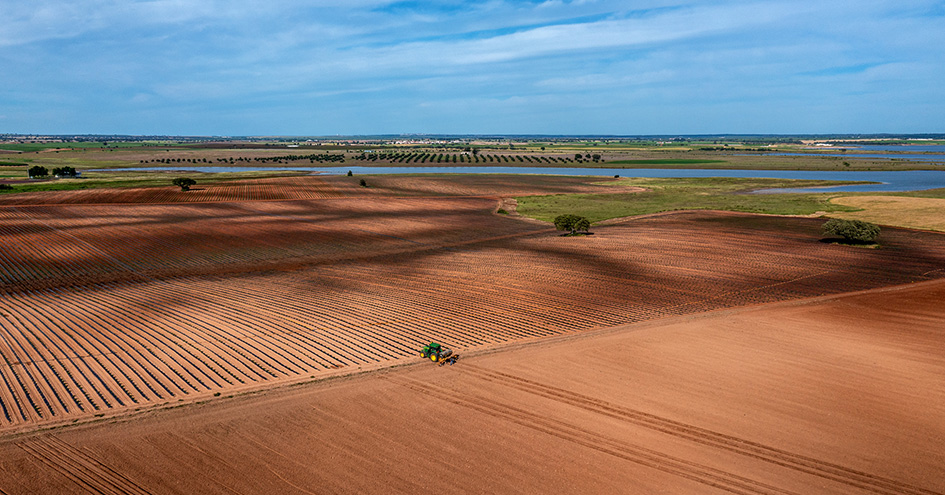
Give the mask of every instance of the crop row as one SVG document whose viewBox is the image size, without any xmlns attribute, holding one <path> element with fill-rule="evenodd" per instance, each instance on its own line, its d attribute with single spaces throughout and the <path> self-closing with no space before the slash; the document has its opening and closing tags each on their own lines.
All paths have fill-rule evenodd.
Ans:
<svg viewBox="0 0 945 495">
<path fill-rule="evenodd" d="M 890 250 L 845 249 L 818 242 L 812 221 L 776 219 L 770 228 L 743 229 L 712 222 L 713 214 L 682 214 L 601 228 L 595 237 L 584 239 L 537 235 L 487 241 L 433 251 L 420 244 L 415 252 L 322 262 L 289 272 L 151 279 L 134 266 L 111 265 L 111 269 L 129 271 L 126 280 L 68 288 L 24 289 L 6 294 L 0 314 L 0 427 L 96 414 L 111 408 L 126 408 L 326 373 L 339 369 L 409 360 L 421 344 L 434 339 L 462 351 L 513 341 L 534 339 L 672 315 L 862 289 L 923 279 L 945 263 L 945 252 L 937 238 L 901 231 L 887 231 Z M 291 215 L 297 205 L 278 204 L 265 211 L 275 223 Z M 895 249 L 896 243 L 908 240 L 916 250 Z"/>
<path fill-rule="evenodd" d="M 364 192 L 378 196 L 393 193 L 403 196 L 415 195 L 436 196 L 448 195 L 459 196 L 486 196 L 498 198 L 518 197 L 539 194 L 599 193 L 630 192 L 640 190 L 636 188 L 618 186 L 613 184 L 606 185 L 598 184 L 606 179 L 599 178 L 529 175 L 513 175 L 466 174 L 446 176 L 429 175 L 419 176 L 403 176 L 392 174 L 375 176 L 370 179 L 371 188 L 362 188 Z"/>
<path fill-rule="evenodd" d="M 493 203 L 485 199 L 431 199 L 416 198 L 384 201 L 334 200 L 327 205 L 323 202 L 250 202 L 207 205 L 178 205 L 35 207 L 0 208 L 0 291 L 130 278 L 140 280 L 150 277 L 258 269 L 267 263 L 307 262 L 361 254 L 365 255 L 473 239 L 478 236 L 520 232 L 520 225 L 478 213 Z"/>
</svg>

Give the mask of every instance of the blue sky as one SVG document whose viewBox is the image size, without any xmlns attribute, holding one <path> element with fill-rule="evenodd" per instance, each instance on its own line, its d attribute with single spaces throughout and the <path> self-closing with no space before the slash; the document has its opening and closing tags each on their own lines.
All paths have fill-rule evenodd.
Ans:
<svg viewBox="0 0 945 495">
<path fill-rule="evenodd" d="M 103 0 L 0 0 L 0 133 L 101 133 L 199 135 L 311 135 L 427 133 L 494 134 L 617 134 L 945 132 L 945 1 L 896 0 L 824 1 L 534 1 L 391 1 Z"/>
</svg>

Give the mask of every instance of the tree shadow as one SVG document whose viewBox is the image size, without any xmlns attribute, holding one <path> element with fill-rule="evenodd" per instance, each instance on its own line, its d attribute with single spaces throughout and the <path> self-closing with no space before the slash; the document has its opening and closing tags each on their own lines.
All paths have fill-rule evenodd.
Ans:
<svg viewBox="0 0 945 495">
<path fill-rule="evenodd" d="M 874 249 L 881 247 L 879 243 L 875 241 L 867 241 L 853 240 L 841 238 L 823 238 L 818 241 L 825 244 L 833 244 Z"/>
</svg>

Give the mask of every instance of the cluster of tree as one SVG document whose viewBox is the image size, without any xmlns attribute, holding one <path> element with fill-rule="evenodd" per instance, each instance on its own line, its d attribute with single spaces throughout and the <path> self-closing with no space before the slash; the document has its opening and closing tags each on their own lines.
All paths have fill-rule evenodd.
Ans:
<svg viewBox="0 0 945 495">
<path fill-rule="evenodd" d="M 731 148 L 726 146 L 728 145 L 724 145 L 721 147 L 700 147 L 699 150 L 702 151 L 727 151 L 732 152 L 736 151 L 755 152 L 760 152 L 773 151 L 769 148 Z"/>
<path fill-rule="evenodd" d="M 474 163 L 523 162 L 536 163 L 565 163 L 573 161 L 568 157 L 556 157 L 524 155 L 491 155 L 479 154 L 477 149 L 472 149 L 472 155 L 465 153 L 432 153 L 422 152 L 400 153 L 363 153 L 355 158 L 364 161 L 371 161 L 388 160 L 392 163 Z"/>
<path fill-rule="evenodd" d="M 76 169 L 72 167 L 65 166 L 63 167 L 58 167 L 53 169 L 53 175 L 59 177 L 76 177 L 77 173 Z"/>
<path fill-rule="evenodd" d="M 179 163 L 183 162 L 188 163 L 209 163 L 206 158 L 199 159 L 189 158 L 159 158 L 146 161 L 141 159 L 140 163 L 156 162 L 161 163 Z"/>
<path fill-rule="evenodd" d="M 382 160 L 393 159 L 398 154 L 390 153 L 363 153 L 357 158 L 363 161 L 373 161 Z"/>
<path fill-rule="evenodd" d="M 50 174 L 47 168 L 38 165 L 28 168 L 28 177 L 32 179 L 33 178 L 41 178 L 46 177 Z"/>
<path fill-rule="evenodd" d="M 880 227 L 872 223 L 856 220 L 829 219 L 823 226 L 823 231 L 825 235 L 838 235 L 843 238 L 846 242 L 855 243 L 872 243 L 877 239 L 880 233 Z"/>
<path fill-rule="evenodd" d="M 557 230 L 567 230 L 572 235 L 581 232 L 586 232 L 589 230 L 590 224 L 589 220 L 585 217 L 572 214 L 558 215 L 554 220 L 554 224 Z"/>
<path fill-rule="evenodd" d="M 239 162 L 251 163 L 252 162 L 262 163 L 273 162 L 277 163 L 307 160 L 311 163 L 318 162 L 345 162 L 344 154 L 318 153 L 320 154 L 296 155 L 290 155 L 266 157 L 255 157 L 251 158 L 241 157 L 227 157 L 208 160 L 207 158 L 159 158 L 146 161 L 141 160 L 141 163 L 153 162 L 170 164 L 173 163 L 226 163 L 233 164 Z"/>
<path fill-rule="evenodd" d="M 592 160 L 595 162 L 603 161 L 602 154 L 595 154 L 587 153 L 582 155 L 581 153 L 576 153 L 574 157 L 576 161 L 580 162 L 586 160 Z"/>
<path fill-rule="evenodd" d="M 182 191 L 189 191 L 190 187 L 196 184 L 196 181 L 190 178 L 175 178 L 172 182 L 173 185 L 180 187 Z"/>
<path fill-rule="evenodd" d="M 699 148 L 699 151 L 748 151 L 762 153 L 766 151 L 772 151 L 771 148 L 730 148 L 727 144 L 720 146 L 706 146 Z"/>
<path fill-rule="evenodd" d="M 296 161 L 307 160 L 310 162 L 345 162 L 344 154 L 318 153 L 319 154 L 297 155 L 289 155 L 269 157 L 254 157 L 253 160 L 262 163 L 269 162 Z"/>
</svg>

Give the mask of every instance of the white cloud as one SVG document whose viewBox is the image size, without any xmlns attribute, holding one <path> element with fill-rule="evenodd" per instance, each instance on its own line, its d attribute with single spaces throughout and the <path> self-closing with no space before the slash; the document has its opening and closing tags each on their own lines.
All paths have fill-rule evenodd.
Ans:
<svg viewBox="0 0 945 495">
<path fill-rule="evenodd" d="M 628 74 L 614 74 L 604 73 L 584 74 L 565 77 L 556 77 L 540 80 L 535 83 L 536 87 L 554 91 L 569 92 L 579 92 L 594 91 L 604 89 L 624 89 L 646 85 L 656 84 L 674 80 L 679 76 L 677 70 L 664 69 L 645 72 L 632 72 Z"/>
<path fill-rule="evenodd" d="M 318 9 L 332 10 L 370 8 L 386 4 L 391 0 L 327 0 L 311 2 L 302 2 L 290 0 L 272 0 L 265 2 L 250 0 L 160 0 L 135 1 L 123 0 L 33 0 L 26 2 L 1 0 L 0 5 L 0 47 L 21 45 L 46 40 L 70 38 L 97 31 L 125 32 L 155 26 L 182 25 L 190 24 L 192 28 L 207 25 L 251 28 L 256 25 L 289 20 L 298 16 L 300 11 L 311 12 Z"/>
<path fill-rule="evenodd" d="M 432 112 L 458 108 L 471 115 L 508 108 L 538 116 L 549 127 L 568 111 L 611 105 L 615 115 L 639 108 L 664 107 L 669 114 L 688 114 L 689 107 L 714 105 L 795 104 L 807 96 L 826 101 L 848 91 L 878 95 L 907 92 L 935 103 L 945 63 L 945 34 L 940 19 L 924 13 L 942 7 L 932 0 L 874 0 L 826 2 L 807 0 L 722 0 L 679 5 L 668 0 L 549 0 L 539 3 L 496 0 L 438 8 L 431 4 L 389 7 L 393 1 L 209 0 L 120 0 L 30 1 L 0 0 L 0 64 L 18 69 L 0 73 L 8 121 L 17 122 L 41 101 L 50 101 L 78 116 L 127 106 L 156 113 L 197 107 L 206 115 L 175 115 L 167 121 L 208 118 L 215 109 L 230 116 L 245 111 L 264 116 L 268 105 L 284 112 L 312 108 L 333 108 L 344 120 L 347 108 L 376 109 L 428 108 L 432 115 L 418 115 L 416 122 L 440 122 Z M 528 122 L 505 112 L 506 121 Z M 383 119 L 393 126 L 400 116 Z M 540 102 L 558 102 L 545 110 Z"/>
<path fill-rule="evenodd" d="M 359 61 L 351 67 L 408 67 L 420 63 L 435 67 L 508 62 L 525 58 L 642 47 L 733 31 L 772 22 L 785 15 L 794 15 L 793 11 L 775 5 L 749 5 L 697 8 L 670 11 L 644 18 L 615 19 L 545 26 L 485 38 L 438 41 L 408 42 L 388 47 L 355 49 L 346 54 Z"/>
</svg>

